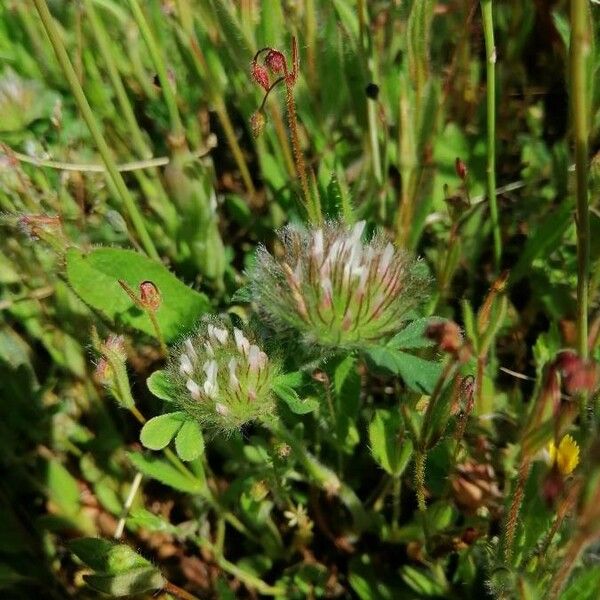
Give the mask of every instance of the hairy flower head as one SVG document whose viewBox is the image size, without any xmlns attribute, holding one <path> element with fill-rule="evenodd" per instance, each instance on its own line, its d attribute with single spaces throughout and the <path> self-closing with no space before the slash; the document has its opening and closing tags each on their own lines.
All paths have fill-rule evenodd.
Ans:
<svg viewBox="0 0 600 600">
<path fill-rule="evenodd" d="M 240 329 L 226 325 L 216 320 L 204 320 L 199 330 L 180 344 L 172 355 L 169 365 L 170 379 L 178 389 L 175 395 L 182 409 L 208 427 L 220 431 L 231 431 L 250 421 L 258 420 L 274 412 L 275 403 L 271 387 L 279 372 L 279 364 L 268 357 L 264 351 L 247 337 Z"/>
<path fill-rule="evenodd" d="M 576 441 L 569 435 L 565 435 L 560 442 L 557 448 L 553 441 L 550 442 L 547 448 L 549 461 L 551 465 L 556 465 L 560 473 L 564 476 L 569 475 L 577 466 L 579 462 L 579 447 Z"/>
<path fill-rule="evenodd" d="M 263 313 L 279 326 L 295 329 L 302 333 L 305 341 L 326 346 L 357 346 L 376 342 L 398 331 L 406 320 L 408 311 L 416 306 L 424 295 L 427 285 L 427 277 L 417 272 L 415 260 L 407 253 L 396 248 L 381 235 L 377 235 L 369 242 L 361 241 L 366 222 L 362 221 L 349 228 L 338 222 L 327 223 L 321 228 L 309 230 L 294 226 L 287 226 L 278 233 L 285 250 L 284 257 L 276 258 L 263 247 L 259 248 L 255 267 L 250 274 L 253 295 Z"/>
</svg>

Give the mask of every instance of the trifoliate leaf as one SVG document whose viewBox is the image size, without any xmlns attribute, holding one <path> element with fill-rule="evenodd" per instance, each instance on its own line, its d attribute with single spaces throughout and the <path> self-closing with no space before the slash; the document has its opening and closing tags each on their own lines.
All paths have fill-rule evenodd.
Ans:
<svg viewBox="0 0 600 600">
<path fill-rule="evenodd" d="M 307 414 L 317 409 L 319 404 L 318 401 L 312 398 L 306 398 L 305 400 L 301 400 L 296 391 L 289 386 L 279 384 L 273 385 L 273 390 L 278 397 L 285 402 L 291 411 L 296 414 Z"/>
<path fill-rule="evenodd" d="M 145 447 L 154 450 L 161 450 L 167 446 L 181 427 L 185 419 L 185 413 L 178 411 L 177 412 L 169 413 L 152 418 L 145 423 L 140 434 L 140 440 Z"/>
<path fill-rule="evenodd" d="M 188 418 L 182 425 L 175 439 L 175 445 L 178 456 L 184 461 L 190 461 L 194 460 L 203 454 L 204 450 L 204 440 L 198 422 Z"/>
</svg>

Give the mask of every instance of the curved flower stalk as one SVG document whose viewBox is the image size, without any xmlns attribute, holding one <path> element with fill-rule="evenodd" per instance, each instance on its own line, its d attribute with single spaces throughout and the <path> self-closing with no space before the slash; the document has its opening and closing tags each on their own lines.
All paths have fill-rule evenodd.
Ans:
<svg viewBox="0 0 600 600">
<path fill-rule="evenodd" d="M 418 304 L 425 294 L 429 280 L 417 270 L 417 262 L 406 252 L 396 248 L 379 233 L 369 242 L 361 241 L 366 222 L 360 221 L 350 229 L 338 222 L 331 222 L 318 229 L 304 229 L 294 226 L 287 226 L 278 233 L 286 251 L 282 258 L 275 258 L 263 247 L 259 248 L 255 267 L 250 274 L 253 296 L 264 315 L 271 319 L 276 326 L 295 329 L 302 333 L 305 342 L 334 347 L 357 347 L 375 343 L 397 332 L 407 319 L 408 312 Z"/>
<path fill-rule="evenodd" d="M 169 377 L 175 388 L 174 398 L 184 411 L 207 427 L 220 431 L 233 431 L 249 421 L 260 420 L 274 412 L 275 404 L 272 387 L 280 372 L 279 363 L 271 359 L 238 328 L 233 328 L 216 320 L 205 320 L 197 333 L 188 338 L 173 352 L 169 367 Z"/>
</svg>

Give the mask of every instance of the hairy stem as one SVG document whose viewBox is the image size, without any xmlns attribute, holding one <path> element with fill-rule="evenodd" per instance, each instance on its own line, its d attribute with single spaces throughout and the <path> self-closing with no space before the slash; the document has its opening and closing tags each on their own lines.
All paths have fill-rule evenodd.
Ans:
<svg viewBox="0 0 600 600">
<path fill-rule="evenodd" d="M 415 453 L 414 476 L 414 482 L 416 491 L 418 507 L 421 512 L 426 511 L 425 483 L 426 453 L 422 451 L 418 451 Z"/>
<path fill-rule="evenodd" d="M 507 516 L 505 525 L 503 551 L 505 561 L 509 561 L 512 555 L 514 539 L 521 505 L 523 500 L 525 488 L 529 473 L 531 464 L 529 458 L 523 458 L 519 468 L 517 482 L 513 497 Z"/>
</svg>

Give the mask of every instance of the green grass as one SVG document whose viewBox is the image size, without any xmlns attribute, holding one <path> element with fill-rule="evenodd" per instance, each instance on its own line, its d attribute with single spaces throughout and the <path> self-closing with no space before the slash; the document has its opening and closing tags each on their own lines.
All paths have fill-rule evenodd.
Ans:
<svg viewBox="0 0 600 600">
<path fill-rule="evenodd" d="M 600 134 L 600 59 L 597 3 L 575 0 L 547 4 L 482 0 L 411 0 L 406 2 L 233 0 L 17 0 L 0 5 L 0 454 L 3 474 L 0 484 L 0 597 L 96 598 L 98 592 L 179 598 L 520 598 L 594 599 L 600 576 L 594 557 L 600 540 L 598 435 L 600 415 L 598 390 L 600 234 L 598 171 Z M 342 287 L 335 289 L 336 345 L 324 322 L 320 271 L 280 267 L 285 243 L 275 233 L 286 225 L 313 227 L 308 248 L 289 251 L 296 261 L 316 255 L 314 226 L 339 220 L 338 234 L 364 219 L 366 239 L 375 234 L 412 254 L 402 275 L 431 282 L 425 298 L 389 336 L 361 337 L 363 331 L 390 331 L 378 321 L 401 303 L 403 288 L 387 283 L 396 295 L 377 313 L 382 272 L 365 283 L 373 321 L 350 320 L 360 303 Z M 253 421 L 237 429 L 236 403 L 194 410 L 179 363 L 183 341 L 209 314 L 213 327 L 240 327 L 274 362 Z M 568 474 L 547 461 L 548 444 L 568 434 L 579 444 L 579 464 Z M 262 289 L 256 251 L 262 244 L 272 255 Z M 284 77 L 268 94 L 252 77 L 253 59 L 271 84 Z M 216 351 L 220 377 L 230 369 L 223 360 L 237 356 L 233 347 Z M 193 376 L 208 377 L 209 353 Z M 252 374 L 237 380 L 254 397 Z M 252 128 L 258 110 L 265 120 L 257 138 Z"/>
</svg>

